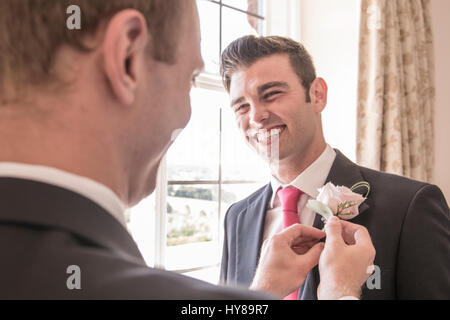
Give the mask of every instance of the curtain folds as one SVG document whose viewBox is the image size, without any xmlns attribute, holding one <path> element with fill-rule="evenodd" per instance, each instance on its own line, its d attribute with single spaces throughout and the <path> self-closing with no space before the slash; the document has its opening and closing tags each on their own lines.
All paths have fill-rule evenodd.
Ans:
<svg viewBox="0 0 450 320">
<path fill-rule="evenodd" d="M 433 41 L 430 17 L 430 0 L 362 0 L 359 55 L 358 101 L 357 124 L 357 162 L 361 165 L 383 171 L 406 176 L 419 180 L 431 182 L 433 178 L 434 156 L 434 62 Z"/>
</svg>

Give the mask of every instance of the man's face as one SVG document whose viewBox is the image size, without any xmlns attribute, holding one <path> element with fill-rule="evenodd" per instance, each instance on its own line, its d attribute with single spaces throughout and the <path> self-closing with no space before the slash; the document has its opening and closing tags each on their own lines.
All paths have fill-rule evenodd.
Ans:
<svg viewBox="0 0 450 320">
<path fill-rule="evenodd" d="M 147 195 L 155 189 L 156 171 L 162 157 L 179 131 L 186 126 L 191 116 L 190 93 L 193 78 L 203 69 L 203 62 L 200 49 L 200 33 L 199 20 L 195 1 L 190 1 L 186 6 L 186 10 L 183 15 L 182 27 L 178 36 L 176 61 L 173 65 L 163 62 L 154 62 L 150 64 L 146 73 L 146 78 L 142 83 L 136 103 L 139 111 L 134 122 L 136 129 L 134 135 L 139 140 L 134 161 L 137 168 L 144 168 L 144 172 L 136 170 L 135 179 L 142 190 L 137 193 Z"/>
<path fill-rule="evenodd" d="M 311 103 L 306 103 L 305 90 L 296 74 L 293 70 L 288 55 L 284 54 L 277 54 L 262 58 L 250 66 L 240 69 L 232 75 L 230 86 L 231 107 L 235 113 L 238 127 L 248 143 L 260 155 L 276 156 L 279 161 L 300 159 L 311 147 L 317 134 L 318 114 Z"/>
<path fill-rule="evenodd" d="M 154 64 L 152 69 L 148 72 L 150 88 L 152 89 L 144 90 L 143 94 L 147 100 L 143 103 L 147 105 L 151 104 L 153 109 L 156 109 L 156 117 L 160 120 L 154 125 L 160 126 L 158 133 L 165 135 L 166 143 L 170 142 L 170 136 L 168 139 L 166 134 L 172 135 L 173 131 L 184 128 L 187 124 L 191 116 L 190 93 L 193 78 L 203 69 L 203 62 L 200 49 L 200 33 L 199 20 L 195 1 L 190 0 L 186 6 L 186 10 L 183 15 L 182 25 L 178 37 L 176 59 L 175 64 L 160 63 Z"/>
</svg>

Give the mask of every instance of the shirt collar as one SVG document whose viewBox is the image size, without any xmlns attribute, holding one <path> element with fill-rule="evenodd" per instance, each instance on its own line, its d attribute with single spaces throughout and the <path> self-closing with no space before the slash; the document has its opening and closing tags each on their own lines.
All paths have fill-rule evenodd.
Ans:
<svg viewBox="0 0 450 320">
<path fill-rule="evenodd" d="M 291 182 L 287 184 L 283 184 L 274 176 L 271 177 L 272 195 L 270 203 L 270 208 L 273 208 L 277 190 L 281 187 L 293 186 L 301 190 L 310 197 L 315 198 L 318 196 L 318 189 L 322 187 L 324 184 L 334 161 L 336 157 L 336 152 L 327 144 L 325 149 L 319 157 L 308 167 L 302 172 Z"/>
<path fill-rule="evenodd" d="M 104 185 L 97 182 L 91 179 L 73 174 L 65 171 L 50 167 L 34 165 L 16 163 L 0 162 L 0 177 L 16 178 L 37 181 L 57 186 L 77 193 L 87 198 L 96 203 L 112 215 L 126 228 L 126 223 L 125 214 L 126 206 L 112 190 Z"/>
</svg>

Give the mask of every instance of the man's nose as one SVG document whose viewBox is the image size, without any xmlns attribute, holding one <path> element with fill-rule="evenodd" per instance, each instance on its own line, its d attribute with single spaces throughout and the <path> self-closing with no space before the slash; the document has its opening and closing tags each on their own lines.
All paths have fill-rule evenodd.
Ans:
<svg viewBox="0 0 450 320">
<path fill-rule="evenodd" d="M 263 126 L 264 122 L 266 122 L 266 120 L 268 120 L 270 114 L 266 107 L 261 104 L 257 103 L 253 103 L 252 105 L 251 103 L 250 118 L 250 125 L 256 126 L 258 127 Z"/>
</svg>

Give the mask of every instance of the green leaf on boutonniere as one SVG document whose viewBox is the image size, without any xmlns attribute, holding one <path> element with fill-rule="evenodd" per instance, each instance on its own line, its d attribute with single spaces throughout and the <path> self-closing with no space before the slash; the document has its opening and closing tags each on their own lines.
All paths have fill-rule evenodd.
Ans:
<svg viewBox="0 0 450 320">
<path fill-rule="evenodd" d="M 308 201 L 306 206 L 311 210 L 321 215 L 324 219 L 328 220 L 330 218 L 334 215 L 331 209 L 326 205 L 320 201 L 311 199 L 311 200 Z"/>
</svg>

